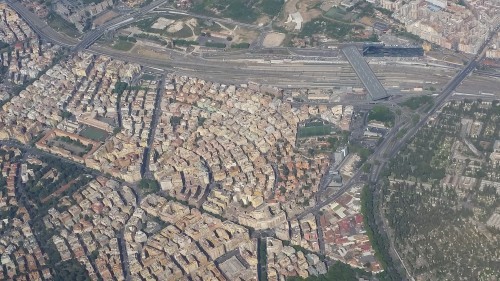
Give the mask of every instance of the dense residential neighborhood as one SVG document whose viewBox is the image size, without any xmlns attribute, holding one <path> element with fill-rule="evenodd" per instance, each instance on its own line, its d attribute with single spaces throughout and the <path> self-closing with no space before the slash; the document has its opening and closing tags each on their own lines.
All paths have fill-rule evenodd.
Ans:
<svg viewBox="0 0 500 281">
<path fill-rule="evenodd" d="M 284 1 L 162 0 L 6 0 L 0 4 L 0 280 L 225 280 L 229 281 L 360 280 L 496 280 L 500 273 L 495 258 L 499 256 L 500 205 L 500 114 L 499 7 L 492 1 L 413 0 L 335 1 L 305 0 Z"/>
</svg>

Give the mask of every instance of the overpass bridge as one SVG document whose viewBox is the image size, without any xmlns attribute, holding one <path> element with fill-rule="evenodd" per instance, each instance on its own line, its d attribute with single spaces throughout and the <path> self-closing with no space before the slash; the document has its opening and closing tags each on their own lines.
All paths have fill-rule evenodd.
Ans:
<svg viewBox="0 0 500 281">
<path fill-rule="evenodd" d="M 83 38 L 73 49 L 75 51 L 88 48 L 107 32 L 115 30 L 121 27 L 131 23 L 140 18 L 144 15 L 152 11 L 158 7 L 168 2 L 168 0 L 158 0 L 150 3 L 145 6 L 140 8 L 134 12 L 122 15 L 111 20 L 107 22 L 101 26 L 87 33 Z"/>
<path fill-rule="evenodd" d="M 367 90 L 372 100 L 378 100 L 383 99 L 389 97 L 389 95 L 363 57 L 356 46 L 347 46 L 342 48 L 343 53 L 359 78 Z"/>
<path fill-rule="evenodd" d="M 18 0 L 6 0 L 5 2 L 24 19 L 35 32 L 40 35 L 47 35 L 42 39 L 46 39 L 60 45 L 67 47 L 71 47 L 74 52 L 81 50 L 86 49 L 96 42 L 97 40 L 107 32 L 113 31 L 140 19 L 146 14 L 152 11 L 162 5 L 168 2 L 168 0 L 155 0 L 147 5 L 127 14 L 123 14 L 86 33 L 80 41 L 76 38 L 72 38 L 59 34 L 56 32 L 25 7 Z"/>
</svg>

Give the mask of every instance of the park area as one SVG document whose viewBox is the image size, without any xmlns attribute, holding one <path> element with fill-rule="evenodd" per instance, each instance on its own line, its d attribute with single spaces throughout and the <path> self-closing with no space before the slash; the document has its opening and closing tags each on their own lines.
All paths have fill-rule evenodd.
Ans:
<svg viewBox="0 0 500 281">
<path fill-rule="evenodd" d="M 375 120 L 373 121 L 378 121 L 384 123 L 387 127 L 391 127 L 394 125 L 395 119 L 395 115 L 388 107 L 378 105 L 373 107 L 373 109 L 369 112 L 368 119 L 370 121 Z"/>
</svg>

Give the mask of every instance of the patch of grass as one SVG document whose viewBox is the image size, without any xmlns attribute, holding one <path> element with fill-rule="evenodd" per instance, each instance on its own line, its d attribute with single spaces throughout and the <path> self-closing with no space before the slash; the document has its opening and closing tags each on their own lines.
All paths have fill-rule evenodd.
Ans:
<svg viewBox="0 0 500 281">
<path fill-rule="evenodd" d="M 329 268 L 328 272 L 324 275 L 314 276 L 312 275 L 305 279 L 297 276 L 289 277 L 285 280 L 290 281 L 355 281 L 366 278 L 371 278 L 372 274 L 361 269 L 355 268 L 341 262 L 337 261 Z"/>
<path fill-rule="evenodd" d="M 149 40 L 162 44 L 168 44 L 168 42 L 163 38 L 159 36 L 144 33 L 140 33 L 135 35 L 136 37 L 145 39 Z"/>
<path fill-rule="evenodd" d="M 331 134 L 332 130 L 331 126 L 326 125 L 322 125 L 320 126 L 309 126 L 299 127 L 298 130 L 297 134 L 298 138 L 303 138 L 319 136 L 323 136 Z"/>
<path fill-rule="evenodd" d="M 350 35 L 357 29 L 362 29 L 363 27 L 361 26 L 338 22 L 333 22 L 328 20 L 322 19 L 316 19 L 305 24 L 304 25 L 302 30 L 299 34 L 300 37 L 311 36 L 315 34 L 323 34 L 332 38 L 340 40 L 346 39 Z"/>
<path fill-rule="evenodd" d="M 415 110 L 419 108 L 424 105 L 429 104 L 433 104 L 433 98 L 430 96 L 419 96 L 417 97 L 413 97 L 401 103 L 400 105 L 405 106 L 413 110 Z"/>
<path fill-rule="evenodd" d="M 359 155 L 360 156 L 360 160 L 358 164 L 358 167 L 362 165 L 368 158 L 373 152 L 369 149 L 362 146 L 358 144 L 349 144 L 348 148 L 351 153 L 355 153 Z"/>
<path fill-rule="evenodd" d="M 55 272 L 53 280 L 57 281 L 68 280 L 83 281 L 90 280 L 88 272 L 84 265 L 80 264 L 75 258 L 70 260 L 64 261 L 57 263 L 54 269 Z"/>
<path fill-rule="evenodd" d="M 240 49 L 248 49 L 250 47 L 250 43 L 242 42 L 243 43 L 239 43 L 233 44 L 232 43 L 231 48 Z"/>
<path fill-rule="evenodd" d="M 91 139 L 97 141 L 103 141 L 107 138 L 108 134 L 106 131 L 94 127 L 88 126 L 86 127 L 80 131 L 80 135 L 86 138 Z"/>
<path fill-rule="evenodd" d="M 56 13 L 55 12 L 51 12 L 47 17 L 47 24 L 51 27 L 57 31 L 60 31 L 71 37 L 78 37 L 80 34 L 78 30 L 74 24 L 69 22 Z"/>
<path fill-rule="evenodd" d="M 127 41 L 119 40 L 111 47 L 117 50 L 125 51 L 129 51 L 134 45 L 134 43 Z"/>
<path fill-rule="evenodd" d="M 369 112 L 368 119 L 369 121 L 373 120 L 382 122 L 387 126 L 391 127 L 394 125 L 395 115 L 390 109 L 384 106 L 376 106 Z"/>
<path fill-rule="evenodd" d="M 200 44 L 196 41 L 186 40 L 180 39 L 176 39 L 172 41 L 175 46 L 187 46 L 194 45 L 198 45 Z"/>
<path fill-rule="evenodd" d="M 388 249 L 389 243 L 386 236 L 383 235 L 378 231 L 377 226 L 375 219 L 376 205 L 374 205 L 373 191 L 367 186 L 364 186 L 361 195 L 361 211 L 363 215 L 365 229 L 373 248 L 375 251 L 375 255 L 377 259 L 385 270 L 391 269 L 390 274 L 386 272 L 385 277 L 388 280 L 398 280 L 397 272 L 392 269 L 392 259 L 389 253 Z M 397 275 L 395 276 L 391 276 L 392 275 Z"/>
<path fill-rule="evenodd" d="M 262 0 L 259 4 L 260 9 L 265 13 L 273 17 L 279 14 L 284 3 L 284 1 L 282 0 Z"/>
<path fill-rule="evenodd" d="M 397 138 L 400 139 L 407 133 L 408 129 L 407 128 L 404 128 L 400 129 L 396 135 Z"/>
<path fill-rule="evenodd" d="M 201 22 L 199 26 L 203 31 L 220 32 L 224 30 L 219 24 L 215 23 L 214 23 L 211 25 L 210 26 L 205 24 L 205 22 Z M 225 25 L 229 28 L 232 28 L 228 26 L 230 25 Z"/>
<path fill-rule="evenodd" d="M 153 23 L 157 21 L 158 17 L 153 17 L 151 18 L 147 18 L 136 22 L 135 25 L 135 26 L 144 31 L 151 32 L 152 28 L 150 27 L 154 24 Z"/>
<path fill-rule="evenodd" d="M 240 20 L 244 22 L 253 22 L 257 19 L 257 15 L 254 10 L 249 7 L 247 3 L 249 3 L 247 1 L 237 0 L 232 0 L 223 13 L 223 15 L 232 18 L 236 20 Z"/>
<path fill-rule="evenodd" d="M 124 41 L 133 42 L 131 43 L 136 43 L 137 41 L 137 39 L 131 36 L 118 36 L 119 40 Z"/>
<path fill-rule="evenodd" d="M 2 51 L 7 48 L 11 47 L 10 46 L 8 43 L 1 41 L 0 42 L 0 50 L 2 50 Z"/>
<path fill-rule="evenodd" d="M 254 1 L 238 0 L 203 0 L 197 4 L 193 6 L 193 10 L 197 13 L 208 14 L 213 14 L 212 10 L 218 10 L 223 17 L 227 17 L 237 21 L 245 22 L 249 23 L 254 22 L 258 18 L 258 14 L 253 7 Z"/>
<path fill-rule="evenodd" d="M 258 267 L 258 279 L 261 280 L 267 281 L 268 279 L 267 273 L 264 266 L 262 266 L 267 264 L 267 249 L 266 240 L 264 239 L 259 239 L 258 242 L 259 243 L 258 248 L 258 259 L 261 266 Z"/>
<path fill-rule="evenodd" d="M 206 42 L 205 45 L 206 47 L 219 48 L 226 48 L 226 44 L 225 43 L 211 42 Z"/>
<path fill-rule="evenodd" d="M 139 188 L 146 194 L 156 193 L 156 192 L 160 191 L 160 187 L 159 183 L 155 180 L 145 179 L 141 179 L 139 183 Z"/>
<path fill-rule="evenodd" d="M 374 15 L 374 11 L 375 11 L 374 7 L 371 3 L 363 1 L 361 1 L 354 5 L 353 7 L 359 12 L 358 17 L 359 18 L 366 16 L 371 17 L 375 16 Z"/>
<path fill-rule="evenodd" d="M 392 16 L 393 12 L 387 9 L 379 7 L 376 7 L 374 8 L 383 14 L 387 16 Z"/>
<path fill-rule="evenodd" d="M 344 10 L 338 7 L 333 7 L 327 11 L 324 15 L 329 18 L 341 21 L 345 21 L 344 17 L 346 16 L 347 12 Z"/>
</svg>

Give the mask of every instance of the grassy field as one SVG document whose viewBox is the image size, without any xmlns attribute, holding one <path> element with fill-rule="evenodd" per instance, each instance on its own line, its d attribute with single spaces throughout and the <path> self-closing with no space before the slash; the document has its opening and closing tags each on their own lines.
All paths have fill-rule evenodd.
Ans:
<svg viewBox="0 0 500 281">
<path fill-rule="evenodd" d="M 258 6 L 262 11 L 270 16 L 274 16 L 278 15 L 278 14 L 282 8 L 283 5 L 285 1 L 281 0 L 261 0 Z"/>
<path fill-rule="evenodd" d="M 100 129 L 88 126 L 82 130 L 80 131 L 80 135 L 86 138 L 91 139 L 97 141 L 103 141 L 108 137 L 108 133 L 107 132 Z"/>
<path fill-rule="evenodd" d="M 67 21 L 56 13 L 50 13 L 47 18 L 47 24 L 51 27 L 57 31 L 60 31 L 71 37 L 78 37 L 80 34 L 78 30 L 76 29 L 75 25 Z"/>
<path fill-rule="evenodd" d="M 422 105 L 429 104 L 433 105 L 433 98 L 430 96 L 421 96 L 417 97 L 412 97 L 409 99 L 399 104 L 409 108 L 415 110 L 422 106 Z"/>
<path fill-rule="evenodd" d="M 340 8 L 336 7 L 333 7 L 325 13 L 325 16 L 332 19 L 343 21 L 345 21 L 344 17 L 345 17 L 346 13 L 347 15 L 346 11 Z"/>
<path fill-rule="evenodd" d="M 238 49 L 248 49 L 250 47 L 250 43 L 244 42 L 240 42 L 242 43 L 231 44 L 231 48 Z"/>
<path fill-rule="evenodd" d="M 297 134 L 298 138 L 306 138 L 310 137 L 323 136 L 331 134 L 332 130 L 331 126 L 327 125 L 321 125 L 319 126 L 311 126 L 299 127 L 298 130 Z"/>
<path fill-rule="evenodd" d="M 390 109 L 384 106 L 376 106 L 369 112 L 368 119 L 369 121 L 373 120 L 382 122 L 387 126 L 391 127 L 394 125 L 395 115 Z"/>
<path fill-rule="evenodd" d="M 206 42 L 205 45 L 206 47 L 219 48 L 226 48 L 227 46 L 227 45 L 223 43 L 213 42 Z"/>
<path fill-rule="evenodd" d="M 222 16 L 243 22 L 249 23 L 253 22 L 258 19 L 258 14 L 255 10 L 253 6 L 251 1 L 239 0 L 202 0 L 197 4 L 193 6 L 193 11 L 198 13 L 209 14 L 213 14 L 212 9 L 220 10 Z M 272 10 L 273 6 L 269 9 Z"/>
<path fill-rule="evenodd" d="M 119 40 L 111 47 L 117 50 L 125 51 L 129 51 L 134 45 L 134 43 L 127 41 L 121 40 Z"/>
<path fill-rule="evenodd" d="M 323 126 L 323 122 L 321 121 L 313 121 L 315 122 L 310 122 L 305 124 L 305 127 L 312 127 Z"/>
<path fill-rule="evenodd" d="M 340 22 L 332 21 L 325 19 L 315 19 L 315 20 L 305 23 L 303 28 L 299 35 L 300 37 L 311 36 L 315 34 L 323 34 L 332 38 L 340 40 L 347 40 L 355 31 L 359 29 L 363 29 L 363 27 L 359 25 L 349 24 Z"/>
</svg>

